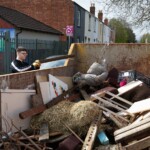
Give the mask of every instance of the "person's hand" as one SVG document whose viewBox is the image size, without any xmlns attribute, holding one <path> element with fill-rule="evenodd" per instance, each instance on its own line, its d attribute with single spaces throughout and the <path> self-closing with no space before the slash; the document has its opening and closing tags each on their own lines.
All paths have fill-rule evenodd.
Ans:
<svg viewBox="0 0 150 150">
<path fill-rule="evenodd" d="M 40 61 L 39 60 L 35 60 L 32 65 L 33 65 L 35 69 L 39 69 L 41 65 Z"/>
</svg>

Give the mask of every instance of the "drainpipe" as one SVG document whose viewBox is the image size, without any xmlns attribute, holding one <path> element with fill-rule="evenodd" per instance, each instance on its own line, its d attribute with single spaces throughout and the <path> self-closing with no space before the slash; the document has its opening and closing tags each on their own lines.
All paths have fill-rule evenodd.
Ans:
<svg viewBox="0 0 150 150">
<path fill-rule="evenodd" d="M 20 29 L 20 31 L 16 33 L 16 49 L 18 46 L 18 36 L 21 32 L 22 34 L 22 29 Z"/>
</svg>

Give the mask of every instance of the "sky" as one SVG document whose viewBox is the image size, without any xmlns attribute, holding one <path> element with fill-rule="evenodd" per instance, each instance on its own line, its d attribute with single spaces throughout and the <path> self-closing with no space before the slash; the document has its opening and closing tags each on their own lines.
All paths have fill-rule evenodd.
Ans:
<svg viewBox="0 0 150 150">
<path fill-rule="evenodd" d="M 107 14 L 109 13 L 105 12 L 103 3 L 102 2 L 106 0 L 99 0 L 99 2 L 96 1 L 98 0 L 71 0 L 77 3 L 82 7 L 88 11 L 90 10 L 91 3 L 95 3 L 95 7 L 96 11 L 95 10 L 96 14 L 95 12 L 96 18 L 99 11 L 100 10 L 104 11 L 103 12 L 103 19 L 106 18 L 110 19 L 116 17 L 115 14 L 116 13 Z M 139 40 L 141 36 L 142 35 L 147 32 L 147 29 L 134 28 L 134 27 L 132 28 L 134 33 L 135 33 L 137 41 L 138 40 Z"/>
</svg>

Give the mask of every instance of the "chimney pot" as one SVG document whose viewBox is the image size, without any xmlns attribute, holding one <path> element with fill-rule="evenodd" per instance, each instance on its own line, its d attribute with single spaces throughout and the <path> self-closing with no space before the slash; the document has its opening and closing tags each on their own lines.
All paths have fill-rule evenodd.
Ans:
<svg viewBox="0 0 150 150">
<path fill-rule="evenodd" d="M 105 18 L 104 20 L 104 24 L 108 26 L 108 18 Z"/>
<path fill-rule="evenodd" d="M 95 4 L 93 3 L 91 3 L 90 9 L 90 13 L 94 15 L 95 15 Z"/>
<path fill-rule="evenodd" d="M 103 19 L 103 13 L 101 9 L 98 13 L 98 17 L 99 21 L 101 21 L 102 23 Z"/>
</svg>

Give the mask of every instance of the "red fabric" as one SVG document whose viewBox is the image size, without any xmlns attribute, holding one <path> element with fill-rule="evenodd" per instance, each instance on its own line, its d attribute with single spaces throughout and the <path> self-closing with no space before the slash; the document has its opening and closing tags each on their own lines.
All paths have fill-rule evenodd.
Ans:
<svg viewBox="0 0 150 150">
<path fill-rule="evenodd" d="M 120 82 L 119 86 L 120 84 L 120 88 L 121 87 L 127 84 L 127 80 L 125 79 L 124 79 Z"/>
</svg>

